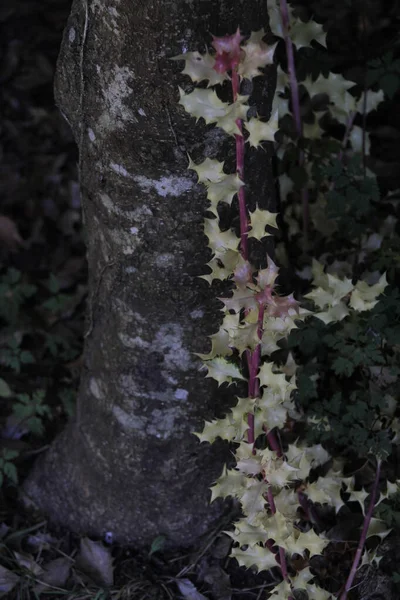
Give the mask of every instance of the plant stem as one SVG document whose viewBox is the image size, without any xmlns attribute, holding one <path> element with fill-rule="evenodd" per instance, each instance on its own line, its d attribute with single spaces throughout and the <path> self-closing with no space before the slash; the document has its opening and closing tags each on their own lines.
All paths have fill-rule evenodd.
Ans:
<svg viewBox="0 0 400 600">
<path fill-rule="evenodd" d="M 292 102 L 292 108 L 297 135 L 301 138 L 302 132 L 302 124 L 300 110 L 299 92 L 294 59 L 293 45 L 289 35 L 290 23 L 288 7 L 286 0 L 280 0 L 280 5 L 283 29 L 285 44 L 286 46 L 287 60 Z"/>
<path fill-rule="evenodd" d="M 303 129 L 300 110 L 299 89 L 296 72 L 294 57 L 293 44 L 290 38 L 289 29 L 290 31 L 290 20 L 288 6 L 286 0 L 280 0 L 280 7 L 284 37 L 286 48 L 288 70 L 291 94 L 293 116 L 297 135 L 300 139 L 303 133 Z M 303 211 L 303 232 L 306 248 L 308 241 L 309 217 L 309 199 L 308 190 L 305 186 L 301 191 L 301 195 Z M 299 153 L 299 166 L 303 166 L 305 159 L 304 151 Z"/>
<path fill-rule="evenodd" d="M 248 221 L 245 197 L 245 191 L 243 185 L 238 192 L 240 223 L 241 253 L 244 260 L 248 260 Z M 241 134 L 239 135 L 235 135 L 236 147 L 236 170 L 241 181 L 244 181 L 244 164 L 245 142 L 242 132 L 243 130 L 241 119 L 237 119 L 236 124 Z M 236 102 L 239 91 L 240 83 L 239 76 L 236 69 L 232 69 L 232 83 L 233 101 Z"/>
<path fill-rule="evenodd" d="M 378 458 L 375 478 L 371 494 L 368 510 L 365 516 L 362 532 L 353 562 L 352 567 L 346 582 L 344 590 L 340 597 L 340 600 L 346 600 L 354 580 L 355 576 L 364 548 L 370 523 L 375 505 L 379 482 L 381 467 L 381 462 Z"/>
</svg>

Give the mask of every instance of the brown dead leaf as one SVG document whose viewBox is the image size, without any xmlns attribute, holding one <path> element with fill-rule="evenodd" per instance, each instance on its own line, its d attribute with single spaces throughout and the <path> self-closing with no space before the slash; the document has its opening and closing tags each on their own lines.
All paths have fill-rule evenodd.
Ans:
<svg viewBox="0 0 400 600">
<path fill-rule="evenodd" d="M 193 583 L 188 579 L 180 579 L 176 581 L 179 590 L 183 597 L 187 600 L 208 600 L 205 596 L 199 592 Z"/>
<path fill-rule="evenodd" d="M 31 554 L 25 554 L 14 551 L 14 555 L 19 566 L 24 568 L 28 570 L 32 573 L 37 576 L 42 575 L 43 571 L 42 567 L 36 562 Z"/>
<path fill-rule="evenodd" d="M 51 561 L 44 566 L 44 571 L 40 578 L 41 582 L 44 582 L 35 586 L 34 590 L 38 595 L 50 586 L 60 588 L 64 587 L 68 579 L 70 572 L 72 563 L 71 560 L 66 557 L 61 557 Z"/>
<path fill-rule="evenodd" d="M 0 214 L 0 244 L 7 247 L 11 251 L 16 251 L 17 248 L 24 245 L 24 242 L 18 230 L 17 226 L 13 220 L 6 216 Z"/>
<path fill-rule="evenodd" d="M 0 593 L 7 593 L 12 591 L 12 590 L 18 582 L 20 578 L 19 576 L 8 569 L 0 565 Z"/>
<path fill-rule="evenodd" d="M 113 561 L 110 548 L 105 547 L 102 542 L 96 542 L 87 538 L 82 538 L 80 544 L 80 551 L 76 560 L 76 564 L 79 569 L 86 574 L 97 584 L 109 586 L 113 585 Z"/>
</svg>

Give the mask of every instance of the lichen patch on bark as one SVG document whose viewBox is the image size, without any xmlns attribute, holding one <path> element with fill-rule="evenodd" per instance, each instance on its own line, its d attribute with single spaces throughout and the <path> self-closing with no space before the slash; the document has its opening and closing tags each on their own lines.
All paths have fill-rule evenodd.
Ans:
<svg viewBox="0 0 400 600">
<path fill-rule="evenodd" d="M 192 188 L 194 184 L 192 180 L 186 177 L 166 176 L 154 181 L 142 175 L 135 175 L 134 179 L 143 191 L 149 191 L 154 189 L 160 197 L 165 197 L 169 196 L 178 197 L 184 193 Z"/>
</svg>

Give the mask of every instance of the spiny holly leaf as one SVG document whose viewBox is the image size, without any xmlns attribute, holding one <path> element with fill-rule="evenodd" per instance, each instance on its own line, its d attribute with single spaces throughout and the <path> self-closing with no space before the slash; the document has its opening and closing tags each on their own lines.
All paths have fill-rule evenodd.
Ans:
<svg viewBox="0 0 400 600">
<path fill-rule="evenodd" d="M 220 248 L 219 250 L 215 249 L 215 256 L 206 265 L 213 271 L 209 274 L 200 276 L 198 277 L 207 281 L 211 285 L 212 281 L 215 279 L 223 280 L 231 277 L 240 259 L 240 254 L 238 250 L 227 250 Z"/>
<path fill-rule="evenodd" d="M 307 90 L 311 98 L 316 95 L 321 94 L 325 94 L 329 97 L 329 101 L 337 105 L 341 106 L 345 98 L 345 94 L 348 88 L 355 87 L 356 83 L 345 79 L 342 75 L 338 74 L 330 73 L 327 78 L 320 76 L 314 82 L 309 76 L 303 81 L 301 83 Z"/>
<path fill-rule="evenodd" d="M 365 92 L 362 93 L 359 99 L 356 104 L 356 109 L 359 113 L 364 114 L 364 104 L 365 106 L 366 113 L 376 110 L 379 104 L 384 101 L 384 93 L 382 89 L 377 92 L 373 92 L 375 91 L 368 90 L 366 94 L 366 103 L 365 100 Z"/>
<path fill-rule="evenodd" d="M 230 277 L 232 274 L 231 270 L 225 267 L 218 258 L 214 257 L 206 265 L 211 269 L 211 273 L 199 276 L 199 278 L 203 279 L 211 285 L 214 280 L 224 280 Z"/>
<path fill-rule="evenodd" d="M 245 487 L 247 479 L 242 473 L 234 469 L 228 470 L 226 466 L 224 466 L 222 474 L 217 480 L 211 489 L 212 494 L 211 499 L 211 504 L 217 497 L 226 497 L 231 496 L 239 498 Z"/>
<path fill-rule="evenodd" d="M 332 476 L 321 477 L 315 482 L 307 486 L 306 492 L 310 500 L 323 504 L 329 504 L 334 506 L 337 513 L 344 504 L 340 494 L 342 487 L 343 478 L 332 473 Z"/>
<path fill-rule="evenodd" d="M 357 103 L 355 98 L 348 92 L 344 90 L 342 97 L 338 99 L 338 103 L 336 104 L 331 103 L 329 107 L 329 111 L 333 118 L 342 124 L 347 125 L 350 114 L 356 110 Z"/>
<path fill-rule="evenodd" d="M 298 49 L 305 46 L 309 46 L 312 40 L 314 40 L 326 47 L 326 34 L 321 25 L 312 20 L 308 21 L 306 23 L 297 18 L 293 17 L 293 9 L 289 7 L 289 36 Z M 284 38 L 284 34 L 279 5 L 277 6 L 276 0 L 268 0 L 267 4 L 269 17 L 269 24 L 272 31 L 276 36 Z"/>
<path fill-rule="evenodd" d="M 343 298 L 344 298 L 352 291 L 354 287 L 351 280 L 347 278 L 341 279 L 333 275 L 328 274 L 323 286 L 315 288 L 312 292 L 309 293 L 304 297 L 312 299 L 315 304 L 320 308 L 324 308 L 327 306 L 335 306 L 339 304 Z"/>
<path fill-rule="evenodd" d="M 247 441 L 242 441 L 236 449 L 235 455 L 236 463 L 237 461 L 236 467 L 239 471 L 247 475 L 255 476 L 260 474 L 262 469 L 261 462 L 261 458 L 262 458 L 260 454 L 253 454 L 253 444 L 249 444 Z"/>
<path fill-rule="evenodd" d="M 312 124 L 307 123 L 303 123 L 303 137 L 307 138 L 308 139 L 319 139 L 321 138 L 324 131 L 320 125 L 318 120 L 316 118 Z"/>
<path fill-rule="evenodd" d="M 280 513 L 284 515 L 286 519 L 290 521 L 294 521 L 297 517 L 297 512 L 299 508 L 299 501 L 297 493 L 291 488 L 284 488 L 274 495 L 274 499 L 276 508 Z"/>
<path fill-rule="evenodd" d="M 229 104 L 221 101 L 214 90 L 196 89 L 191 94 L 185 94 L 183 90 L 179 87 L 180 99 L 179 103 L 183 106 L 187 112 L 198 119 L 203 117 L 207 124 L 216 122 L 220 118 L 226 115 L 229 105 Z"/>
<path fill-rule="evenodd" d="M 325 311 L 320 312 L 314 314 L 314 316 L 325 323 L 326 325 L 332 322 L 338 322 L 342 320 L 347 317 L 350 313 L 349 309 L 346 306 L 343 302 L 339 302 L 339 303 Z"/>
<path fill-rule="evenodd" d="M 206 378 L 211 378 L 215 379 L 218 383 L 220 385 L 225 382 L 229 384 L 233 383 L 233 379 L 245 380 L 238 367 L 232 363 L 229 362 L 223 358 L 217 357 L 204 363 L 203 368 L 207 369 L 207 373 Z"/>
<path fill-rule="evenodd" d="M 289 99 L 280 97 L 280 96 L 275 95 L 273 102 L 272 109 L 272 113 L 278 112 L 278 118 L 281 119 L 286 115 L 290 113 L 289 106 Z"/>
<path fill-rule="evenodd" d="M 235 419 L 232 414 L 228 414 L 224 419 L 218 419 L 211 422 L 206 421 L 202 432 L 200 433 L 195 432 L 194 435 L 196 435 L 201 442 L 207 442 L 211 444 L 219 437 L 224 440 L 241 442 L 244 438 L 249 426 L 243 415 L 240 419 Z"/>
<path fill-rule="evenodd" d="M 250 146 L 257 148 L 260 144 L 261 141 L 269 141 L 273 142 L 275 139 L 275 134 L 278 130 L 278 110 L 275 110 L 271 116 L 268 122 L 264 123 L 257 118 L 252 118 L 249 122 L 244 124 L 249 134 L 249 135 L 246 141 L 249 142 Z"/>
<path fill-rule="evenodd" d="M 384 273 L 376 284 L 369 286 L 365 281 L 358 281 L 351 295 L 350 302 L 350 306 L 355 310 L 360 312 L 363 311 L 370 310 L 378 303 L 377 297 L 384 291 L 388 284 L 386 277 L 386 273 Z"/>
<path fill-rule="evenodd" d="M 198 176 L 198 181 L 207 184 L 211 182 L 215 183 L 221 181 L 225 176 L 223 169 L 224 163 L 214 159 L 207 158 L 203 161 L 197 165 L 193 162 L 189 155 L 189 164 L 188 168 L 195 171 Z"/>
<path fill-rule="evenodd" d="M 306 46 L 310 46 L 312 41 L 316 41 L 326 48 L 326 32 L 323 31 L 323 26 L 312 20 L 305 23 L 298 19 L 291 25 L 290 36 L 292 41 L 298 49 Z"/>
<path fill-rule="evenodd" d="M 265 461 L 262 461 L 262 465 L 266 475 L 266 477 L 270 484 L 279 488 L 285 487 L 291 482 L 299 479 L 298 473 L 298 469 L 292 466 L 286 461 L 282 459 L 277 459 L 271 457 Z M 266 456 L 267 453 L 264 451 L 262 456 Z"/>
<path fill-rule="evenodd" d="M 211 202 L 211 206 L 216 208 L 217 204 L 220 202 L 224 202 L 230 205 L 233 198 L 244 184 L 237 174 L 224 174 L 218 182 L 206 182 L 207 192 L 207 197 Z M 215 216 L 218 216 L 217 211 Z"/>
<path fill-rule="evenodd" d="M 255 547 L 250 547 L 246 550 L 242 550 L 241 548 L 233 548 L 230 555 L 238 560 L 239 565 L 247 568 L 254 567 L 259 571 L 268 570 L 277 566 L 274 554 L 266 548 L 261 546 L 253 546 Z"/>
<path fill-rule="evenodd" d="M 215 91 L 206 89 L 195 89 L 191 94 L 185 94 L 183 90 L 179 87 L 180 99 L 179 103 L 183 106 L 187 112 L 198 119 L 203 117 L 207 124 L 215 123 L 227 133 L 231 135 L 242 135 L 236 123 L 236 119 L 245 119 L 247 114 L 248 107 L 245 103 L 249 96 L 239 96 L 236 102 L 229 104 L 221 101 L 218 97 Z"/>
<path fill-rule="evenodd" d="M 235 524 L 235 532 L 229 531 L 223 532 L 230 537 L 241 546 L 245 546 L 254 547 L 260 543 L 264 543 L 271 537 L 265 529 L 264 527 L 257 525 L 254 526 L 249 524 L 246 519 L 242 519 Z"/>
<path fill-rule="evenodd" d="M 277 70 L 277 78 L 276 89 L 276 93 L 284 93 L 287 86 L 288 88 L 289 84 L 289 77 L 287 73 L 278 65 Z"/>
<path fill-rule="evenodd" d="M 225 305 L 225 309 L 229 311 L 232 310 L 237 313 L 244 309 L 256 309 L 258 305 L 255 296 L 255 292 L 250 289 L 246 288 L 244 289 L 240 289 L 234 290 L 233 294 L 228 298 L 220 297 L 219 299 Z"/>
<path fill-rule="evenodd" d="M 372 518 L 368 530 L 367 537 L 378 536 L 382 541 L 392 530 L 388 528 L 386 523 L 382 520 L 376 518 Z"/>
<path fill-rule="evenodd" d="M 292 535 L 281 544 L 286 550 L 292 554 L 298 554 L 303 555 L 306 549 L 310 552 L 310 556 L 320 555 L 328 544 L 329 540 L 325 539 L 322 534 L 318 535 L 312 529 L 305 533 L 299 532 L 295 528 Z"/>
<path fill-rule="evenodd" d="M 254 211 L 249 213 L 251 230 L 250 231 L 248 237 L 253 237 L 260 240 L 264 237 L 271 235 L 273 235 L 265 231 L 266 226 L 277 228 L 276 219 L 278 213 L 272 213 L 266 210 L 262 210 L 257 207 Z"/>
<path fill-rule="evenodd" d="M 215 253 L 219 250 L 236 250 L 239 244 L 239 240 L 234 232 L 230 228 L 226 231 L 222 232 L 219 227 L 218 220 L 216 219 L 204 219 L 204 232 L 209 241 L 208 245 Z"/>
<path fill-rule="evenodd" d="M 258 481 L 257 479 L 247 478 L 246 481 L 245 490 L 241 492 L 240 499 L 243 511 L 247 518 L 247 522 L 252 525 L 257 522 L 264 510 L 266 502 L 262 494 L 267 494 L 268 484 L 263 481 Z"/>
<path fill-rule="evenodd" d="M 247 118 L 247 114 L 249 107 L 246 103 L 248 96 L 244 96 L 238 95 L 236 102 L 229 105 L 229 108 L 225 115 L 216 121 L 218 127 L 222 128 L 224 131 L 230 135 L 242 135 L 237 125 L 237 120 L 244 120 Z"/>
<path fill-rule="evenodd" d="M 246 323 L 246 324 L 239 326 L 238 329 L 231 334 L 231 340 L 232 346 L 234 346 L 241 356 L 245 350 L 253 350 L 259 345 L 260 341 L 258 334 L 258 323 Z"/>
<path fill-rule="evenodd" d="M 291 534 L 293 529 L 292 523 L 290 523 L 278 510 L 272 515 L 263 519 L 262 523 L 264 527 L 268 533 L 270 538 L 274 540 L 276 545 L 280 546 L 284 539 L 288 538 Z"/>
<path fill-rule="evenodd" d="M 269 25 L 272 32 L 275 36 L 280 37 L 284 37 L 281 15 L 279 5 L 276 0 L 267 0 L 267 7 L 269 19 Z M 293 10 L 291 6 L 288 6 L 289 15 L 291 24 L 293 22 L 294 18 L 292 14 Z"/>
<path fill-rule="evenodd" d="M 296 386 L 293 380 L 289 382 L 286 380 L 286 376 L 282 373 L 277 373 L 273 371 L 274 363 L 269 362 L 269 363 L 266 362 L 261 365 L 258 375 L 260 386 L 266 386 L 276 394 L 277 394 L 283 399 L 289 399 L 291 393 L 296 387 Z"/>
<path fill-rule="evenodd" d="M 359 154 L 363 152 L 363 142 L 365 145 L 365 154 L 369 156 L 370 150 L 370 138 L 368 133 L 364 132 L 362 128 L 357 126 L 353 126 L 350 134 L 349 139 L 351 143 L 352 148 L 355 152 Z"/>
<path fill-rule="evenodd" d="M 257 32 L 252 32 L 250 38 L 242 48 L 245 54 L 244 58 L 240 62 L 238 66 L 238 71 L 239 75 L 250 80 L 263 74 L 259 69 L 268 65 L 273 64 L 273 58 L 276 46 L 276 44 L 270 47 L 261 40 L 265 34 L 264 28 Z"/>
<path fill-rule="evenodd" d="M 203 360 L 209 360 L 214 358 L 218 355 L 223 356 L 229 356 L 232 354 L 232 350 L 229 346 L 229 334 L 225 329 L 221 328 L 218 332 L 208 337 L 211 339 L 212 346 L 210 352 L 207 354 L 194 353 Z"/>
<path fill-rule="evenodd" d="M 349 501 L 353 501 L 358 502 L 365 517 L 365 502 L 366 498 L 370 495 L 369 493 L 362 489 L 358 491 L 351 490 L 353 491 L 348 490 L 347 489 L 348 493 L 350 491 L 350 496 Z"/>
<path fill-rule="evenodd" d="M 267 256 L 267 263 L 268 265 L 266 269 L 259 269 L 257 277 L 257 284 L 262 290 L 268 287 L 274 287 L 275 281 L 279 274 L 279 269 L 277 266 L 269 256 Z"/>
<path fill-rule="evenodd" d="M 261 410 L 256 412 L 256 418 L 266 424 L 268 431 L 276 427 L 281 429 L 285 424 L 287 420 L 287 409 L 282 406 L 277 405 L 272 407 L 268 406 L 264 406 L 263 402 L 259 400 L 258 404 L 258 408 Z"/>
<path fill-rule="evenodd" d="M 208 87 L 223 83 L 224 80 L 228 79 L 227 73 L 219 73 L 214 69 L 215 63 L 215 58 L 208 53 L 202 54 L 198 52 L 190 52 L 173 57 L 171 60 L 185 60 L 185 67 L 182 73 L 187 75 L 191 78 L 193 82 L 199 82 L 205 80 L 209 80 Z"/>
</svg>

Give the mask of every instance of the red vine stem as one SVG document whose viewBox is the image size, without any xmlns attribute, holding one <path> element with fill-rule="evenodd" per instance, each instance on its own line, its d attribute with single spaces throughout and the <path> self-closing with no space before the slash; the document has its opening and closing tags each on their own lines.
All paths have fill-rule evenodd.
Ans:
<svg viewBox="0 0 400 600">
<path fill-rule="evenodd" d="M 352 586 L 365 544 L 370 523 L 375 505 L 379 482 L 381 467 L 381 462 L 379 459 L 377 463 L 376 473 L 368 510 L 365 516 L 362 532 L 353 562 L 352 567 L 347 579 L 344 590 L 340 597 L 340 600 L 346 600 L 349 592 Z"/>
<path fill-rule="evenodd" d="M 244 260 L 248 260 L 248 221 L 245 197 L 245 191 L 243 185 L 238 192 L 239 205 L 240 221 L 241 253 Z M 244 165 L 245 141 L 243 135 L 242 119 L 237 119 L 236 124 L 241 134 L 239 135 L 235 135 L 236 147 L 236 168 L 239 178 L 244 182 Z M 240 85 L 238 71 L 234 68 L 232 71 L 232 81 L 233 101 L 236 102 Z"/>
<path fill-rule="evenodd" d="M 253 352 L 246 352 L 249 371 L 249 378 L 248 389 L 249 397 L 253 398 L 259 396 L 259 382 L 257 376 L 261 361 L 261 341 L 263 333 L 263 325 L 265 305 L 260 303 L 258 315 L 258 326 L 257 331 L 260 342 Z M 241 254 L 244 260 L 248 260 L 248 217 L 245 198 L 245 191 L 243 185 L 238 192 L 240 223 L 240 236 L 241 242 L 240 246 Z M 244 165 L 245 143 L 243 135 L 242 119 L 237 119 L 236 123 L 241 135 L 235 135 L 236 147 L 236 171 L 241 180 L 244 181 Z M 248 444 L 254 444 L 255 440 L 255 430 L 254 413 L 248 413 Z M 232 72 L 232 83 L 233 101 L 235 102 L 239 93 L 240 81 L 237 69 L 233 67 Z M 284 549 L 279 548 L 279 562 L 283 578 L 288 582 L 288 574 L 286 558 Z M 266 436 L 272 448 L 277 452 L 278 456 L 282 455 L 274 433 L 270 431 Z M 271 512 L 275 515 L 276 509 L 271 486 L 269 486 L 267 494 Z"/>
<path fill-rule="evenodd" d="M 297 135 L 301 137 L 303 133 L 303 129 L 300 110 L 299 89 L 296 72 L 294 57 L 293 44 L 290 38 L 289 32 L 290 28 L 290 20 L 288 6 L 286 0 L 280 0 L 280 7 L 284 37 L 286 48 L 288 70 L 291 94 L 293 116 Z M 308 190 L 305 186 L 301 191 L 302 204 L 303 208 L 303 232 L 306 244 L 307 244 L 309 224 L 309 205 Z M 299 166 L 303 166 L 305 158 L 304 152 L 300 152 L 299 157 Z"/>
</svg>

